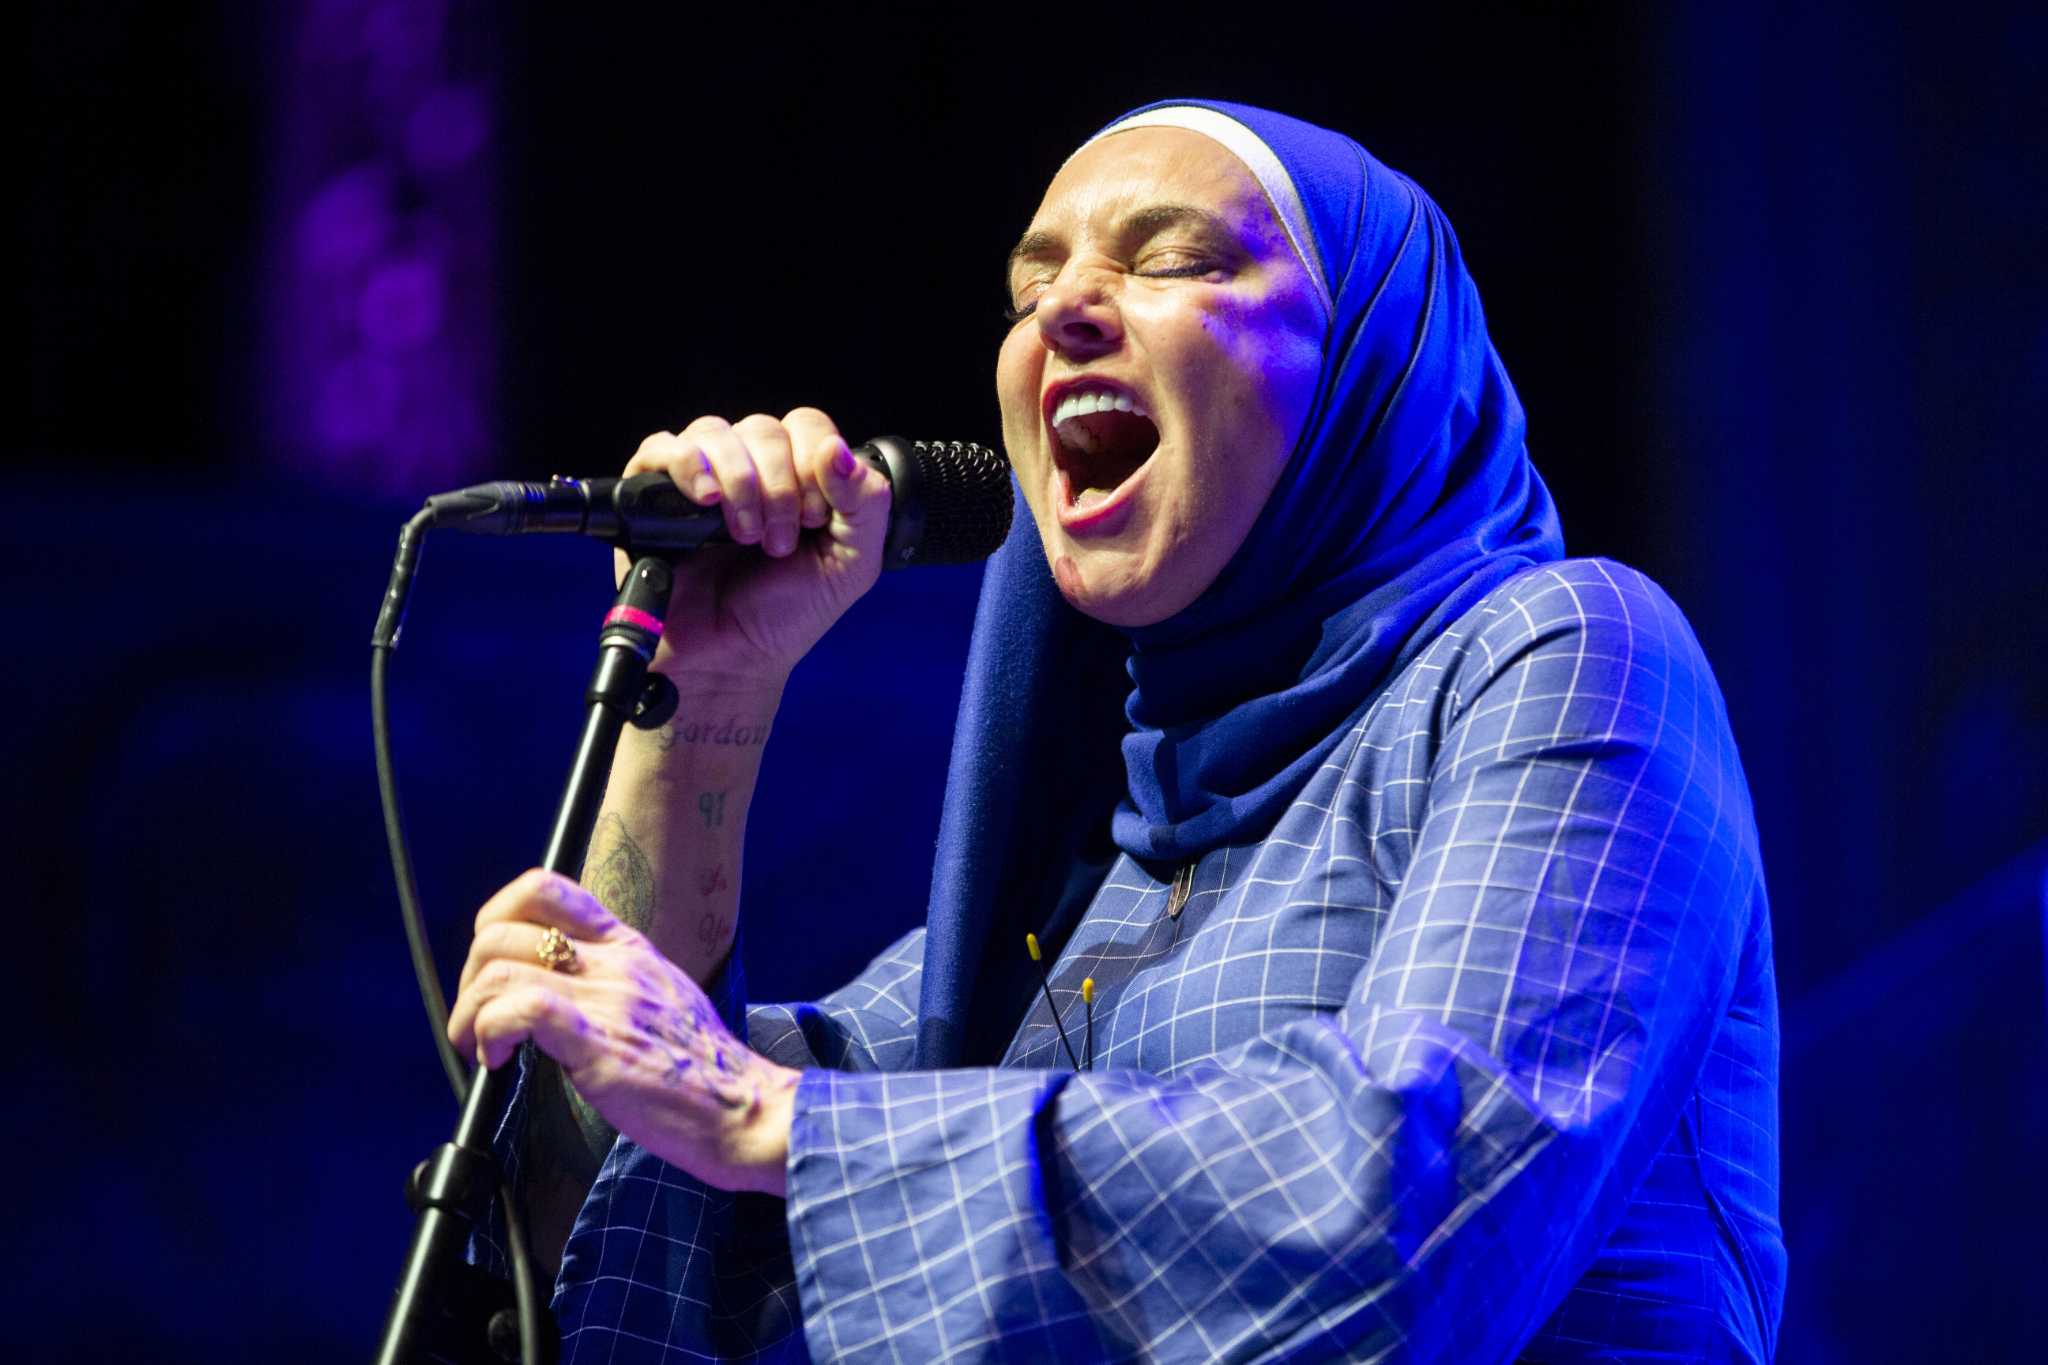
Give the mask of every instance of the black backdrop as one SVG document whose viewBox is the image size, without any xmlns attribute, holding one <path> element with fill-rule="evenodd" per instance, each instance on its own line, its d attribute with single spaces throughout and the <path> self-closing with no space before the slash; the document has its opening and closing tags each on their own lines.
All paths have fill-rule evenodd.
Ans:
<svg viewBox="0 0 2048 1365">
<path fill-rule="evenodd" d="M 2044 1061 L 2043 884 L 2048 762 L 2039 536 L 2045 379 L 2039 18 L 2002 6 L 1621 7 L 1123 6 L 1109 12 L 787 7 L 741 19 L 678 6 L 575 19 L 552 7 L 336 3 L 267 6 L 36 5 L 31 24 L 26 208 L 31 397 L 10 494 L 9 826 L 18 833 L 18 939 L 23 1331 L 41 1357 L 359 1359 L 373 1336 L 407 1232 L 400 1177 L 448 1128 L 447 1100 L 412 1000 L 375 825 L 362 649 L 398 520 L 452 466 L 334 460 L 314 439 L 293 232 L 307 177 L 377 145 L 311 51 L 340 33 L 437 20 L 446 67 L 488 92 L 489 136 L 449 214 L 467 286 L 451 287 L 447 341 L 482 400 L 462 477 L 608 471 L 648 432 L 695 416 L 819 403 L 849 430 L 992 440 L 1000 260 L 1065 151 L 1124 106 L 1180 92 L 1264 102 L 1347 130 L 1433 191 L 1457 226 L 1576 553 L 1612 554 L 1660 577 L 1692 616 L 1720 673 L 1755 787 L 1776 908 L 1786 1039 L 1786 1219 L 1794 1257 L 1786 1359 L 1990 1358 L 2037 1331 Z M 806 664 L 778 727 L 749 848 L 746 959 L 757 997 L 822 990 L 920 912 L 974 573 L 894 577 Z M 590 546 L 433 544 L 397 673 L 401 765 L 443 961 L 458 960 L 471 907 L 536 854 L 569 746 L 606 564 Z"/>
</svg>

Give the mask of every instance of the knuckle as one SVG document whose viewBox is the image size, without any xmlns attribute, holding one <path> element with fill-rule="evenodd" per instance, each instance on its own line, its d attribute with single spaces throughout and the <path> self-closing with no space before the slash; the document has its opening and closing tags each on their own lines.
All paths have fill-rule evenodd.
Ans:
<svg viewBox="0 0 2048 1365">
<path fill-rule="evenodd" d="M 564 1010 L 563 1003 L 558 995 L 550 990 L 534 987 L 523 994 L 520 1012 L 532 1027 L 553 1026 L 559 1022 Z"/>
<path fill-rule="evenodd" d="M 476 1030 L 479 1036 L 500 1036 L 522 1032 L 531 1028 L 537 1006 L 539 993 L 530 987 L 507 992 L 482 1008 L 478 1014 Z"/>
<path fill-rule="evenodd" d="M 723 418 L 713 414 L 708 414 L 697 418 L 682 429 L 681 435 L 721 434 L 731 430 L 731 425 Z"/>
<path fill-rule="evenodd" d="M 648 472 L 667 472 L 673 474 L 677 469 L 689 466 L 693 461 L 695 446 L 688 443 L 680 443 L 651 451 L 640 451 L 627 461 L 623 473 L 625 477 Z"/>
<path fill-rule="evenodd" d="M 480 939 L 479 945 L 485 947 L 492 953 L 494 960 L 516 962 L 531 955 L 521 953 L 523 941 L 519 929 L 508 922 L 493 926 L 488 942 Z"/>
</svg>

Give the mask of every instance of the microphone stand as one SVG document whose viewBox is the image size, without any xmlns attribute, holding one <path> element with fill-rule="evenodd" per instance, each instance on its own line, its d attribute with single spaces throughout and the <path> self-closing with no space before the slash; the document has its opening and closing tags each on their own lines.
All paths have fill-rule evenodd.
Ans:
<svg viewBox="0 0 2048 1365">
<path fill-rule="evenodd" d="M 560 1343 L 551 1316 L 537 1293 L 521 1294 L 518 1310 L 496 1308 L 485 1278 L 463 1258 L 468 1238 L 501 1186 L 490 1150 L 491 1129 L 511 1097 L 513 1067 L 474 1071 L 453 1137 L 413 1171 L 406 1194 L 419 1218 L 375 1358 L 377 1365 L 408 1365 L 428 1361 L 553 1361 Z M 649 680 L 646 670 L 660 636 L 673 583 L 673 567 L 661 556 L 636 557 L 601 630 L 599 658 L 586 694 L 586 721 L 541 865 L 571 879 L 579 875 L 624 723 L 649 728 L 664 722 L 676 707 L 675 689 L 658 675 Z M 508 1238 L 522 1238 L 524 1230 L 508 1219 Z"/>
</svg>

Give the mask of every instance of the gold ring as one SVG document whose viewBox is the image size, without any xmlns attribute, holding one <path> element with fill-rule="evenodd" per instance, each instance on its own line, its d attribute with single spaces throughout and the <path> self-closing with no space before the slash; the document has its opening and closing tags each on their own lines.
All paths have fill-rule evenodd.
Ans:
<svg viewBox="0 0 2048 1365">
<path fill-rule="evenodd" d="M 536 956 L 543 966 L 555 971 L 572 972 L 577 970 L 579 963 L 576 947 L 558 927 L 548 927 L 536 945 Z"/>
</svg>

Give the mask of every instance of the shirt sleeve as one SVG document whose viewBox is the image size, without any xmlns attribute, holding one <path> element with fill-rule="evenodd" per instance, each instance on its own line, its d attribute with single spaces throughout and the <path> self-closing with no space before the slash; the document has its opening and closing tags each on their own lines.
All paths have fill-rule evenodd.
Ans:
<svg viewBox="0 0 2048 1365">
<path fill-rule="evenodd" d="M 746 1010 L 747 1042 L 753 1050 L 780 1064 L 798 1069 L 821 1068 L 866 1072 L 907 1068 L 916 1038 L 925 930 L 919 925 L 879 955 L 852 981 L 814 1003 L 758 1005 Z"/>
<path fill-rule="evenodd" d="M 805 1332 L 813 1356 L 836 1360 L 1295 1357 L 1488 1360 L 1508 1358 L 1538 1327 L 1599 1249 L 1695 1087 L 1760 897 L 1753 819 L 1717 689 L 1679 612 L 1646 580 L 1599 595 L 1552 574 L 1469 639 L 1444 681 L 1424 820 L 1374 953 L 1339 1011 L 1303 1019 L 1173 1075 L 976 1070 L 887 1074 L 808 1071 L 799 1087 L 790 1161 L 789 1222 Z"/>
</svg>

